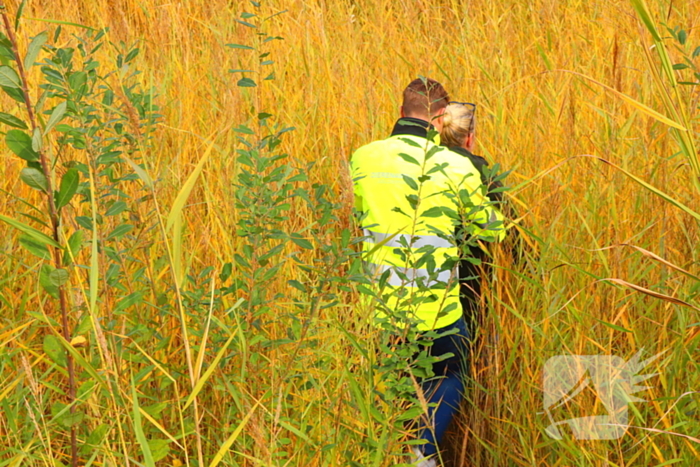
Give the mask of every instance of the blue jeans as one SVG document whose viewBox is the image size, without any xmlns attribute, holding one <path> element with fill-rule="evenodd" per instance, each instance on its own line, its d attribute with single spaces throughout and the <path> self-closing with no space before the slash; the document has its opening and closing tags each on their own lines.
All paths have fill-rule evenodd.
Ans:
<svg viewBox="0 0 700 467">
<path fill-rule="evenodd" d="M 429 349 L 432 356 L 439 356 L 451 352 L 453 356 L 434 364 L 432 369 L 437 377 L 421 383 L 422 390 L 429 404 L 437 402 L 437 407 L 429 407 L 427 416 L 422 414 L 419 424 L 419 437 L 428 442 L 420 447 L 425 456 L 435 455 L 447 429 L 454 416 L 458 411 L 463 398 L 464 386 L 464 378 L 467 374 L 469 346 L 470 338 L 464 318 L 460 318 L 457 322 L 436 331 L 444 332 L 457 327 L 458 332 L 435 340 Z"/>
</svg>

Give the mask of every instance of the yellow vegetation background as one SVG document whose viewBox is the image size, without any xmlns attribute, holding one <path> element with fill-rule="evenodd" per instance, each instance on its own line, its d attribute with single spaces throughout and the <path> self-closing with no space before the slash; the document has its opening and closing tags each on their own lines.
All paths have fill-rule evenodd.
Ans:
<svg viewBox="0 0 700 467">
<path fill-rule="evenodd" d="M 628 2 L 613 0 L 440 0 L 266 1 L 261 8 L 267 15 L 287 10 L 267 22 L 270 34 L 284 38 L 269 47 L 275 79 L 254 90 L 238 88 L 232 69 L 254 66 L 254 55 L 225 44 L 250 44 L 255 33 L 234 19 L 256 10 L 249 2 L 214 0 L 29 0 L 18 35 L 24 48 L 35 34 L 57 27 L 38 18 L 109 28 L 111 42 L 138 43 L 141 53 L 133 65 L 142 70 L 141 83 L 157 88 L 164 116 L 152 147 L 143 155 L 157 184 L 158 200 L 166 210 L 206 149 L 203 139 L 218 141 L 184 212 L 182 267 L 191 273 L 230 262 L 237 247 L 232 185 L 239 170 L 234 150 L 240 147 L 232 128 L 249 122 L 251 105 L 274 115 L 275 122 L 296 128 L 283 136 L 283 149 L 298 161 L 316 161 L 310 180 L 329 185 L 343 204 L 343 226 L 352 225 L 347 164 L 354 148 L 388 135 L 397 116 L 402 89 L 419 74 L 440 80 L 455 100 L 477 102 L 477 153 L 511 171 L 507 181 L 533 254 L 521 265 L 502 257 L 489 299 L 488 313 L 474 366 L 477 383 L 453 432 L 446 460 L 457 466 L 694 465 L 698 460 L 698 395 L 698 310 L 599 280 L 612 277 L 696 304 L 697 281 L 624 244 L 641 247 L 692 273 L 698 270 L 698 221 L 649 192 L 617 170 L 586 154 L 606 159 L 665 191 L 697 212 L 700 204 L 690 181 L 691 173 L 667 127 L 596 83 L 602 83 L 658 111 L 664 112 L 644 50 L 651 40 Z M 217 371 L 200 398 L 203 434 L 197 434 L 176 415 L 192 418 L 191 412 L 166 409 L 144 423 L 154 439 L 164 439 L 169 452 L 157 465 L 197 465 L 196 440 L 199 436 L 207 466 L 222 443 L 249 412 L 253 414 L 221 465 L 391 465 L 403 461 L 396 445 L 378 455 L 370 447 L 377 420 L 358 412 L 352 369 L 367 364 L 337 327 L 338 320 L 353 323 L 356 296 L 348 293 L 345 304 L 327 309 L 317 320 L 318 352 L 302 351 L 300 363 L 314 380 L 279 381 L 274 365 L 291 364 L 283 346 L 263 358 L 242 381 L 228 376 L 241 373 L 235 358 Z M 631 428 L 623 439 L 610 441 L 552 440 L 543 432 L 548 423 L 542 414 L 541 373 L 546 358 L 561 354 L 615 354 L 627 359 L 642 348 L 645 356 L 667 352 L 649 371 L 660 373 L 639 396 L 651 402 L 637 404 L 630 423 L 657 431 Z M 61 386 L 60 371 L 48 372 L 38 323 L 20 310 L 56 311 L 30 272 L 37 260 L 18 247 L 15 232 L 0 224 L 3 252 L 0 262 L 0 345 L 14 356 L 5 362 L 0 380 L 0 402 L 18 404 L 17 391 L 30 385 L 27 374 Z M 18 435 L 7 418 L 0 417 L 0 459 L 15 465 L 68 465 L 65 435 L 48 427 L 48 414 L 32 434 Z M 133 408 L 95 399 L 84 423 L 93 427 L 110 420 L 123 420 L 123 433 L 112 432 L 98 449 L 92 465 L 135 465 L 142 455 L 133 430 Z M 648 1 L 656 21 L 690 31 L 686 46 L 667 40 L 672 58 L 700 46 L 698 1 Z M 44 201 L 18 180 L 22 162 L 4 148 L 0 151 L 0 188 L 39 205 Z M 174 341 L 166 349 L 144 351 L 169 368 L 185 368 L 181 347 Z M 154 236 L 151 281 L 170 280 L 169 267 L 156 259 L 163 240 Z M 130 375 L 143 370 L 143 364 L 117 362 L 128 402 Z M 681 93 L 691 117 L 697 113 L 698 91 L 687 85 Z M 289 264 L 271 287 L 281 290 L 301 273 Z M 21 206 L 13 196 L 1 194 L 0 212 L 12 216 Z M 102 287 L 99 307 L 105 315 L 118 298 Z M 311 214 L 301 209 L 288 221 L 290 230 L 303 226 Z M 189 395 L 185 382 L 158 403 Z M 369 339 L 367 328 L 347 326 L 359 343 Z M 359 380 L 357 390 L 371 400 L 372 381 Z M 280 419 L 279 397 L 263 398 L 268 388 L 288 401 Z M 16 104 L 2 96 L 2 111 L 14 113 Z M 262 331 L 272 338 L 286 333 L 274 327 Z M 64 40 L 81 29 L 64 25 Z M 239 400 L 233 400 L 226 383 L 236 386 Z M 115 51 L 106 47 L 103 60 L 113 59 Z M 134 324 L 146 310 L 132 310 Z M 19 2 L 12 0 L 7 7 L 14 13 Z"/>
</svg>

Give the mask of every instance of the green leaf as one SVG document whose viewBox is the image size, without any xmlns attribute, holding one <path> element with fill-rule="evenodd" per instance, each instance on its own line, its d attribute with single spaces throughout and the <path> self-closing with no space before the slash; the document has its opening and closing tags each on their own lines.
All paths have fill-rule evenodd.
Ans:
<svg viewBox="0 0 700 467">
<path fill-rule="evenodd" d="M 95 449 L 100 445 L 107 434 L 109 432 L 110 426 L 106 424 L 101 424 L 94 429 L 90 430 L 86 443 L 81 447 L 81 453 L 84 457 L 88 457 L 93 451 Z"/>
<path fill-rule="evenodd" d="M 420 166 L 420 164 L 416 159 L 409 155 L 404 153 L 399 153 L 399 157 L 400 157 L 405 161 L 412 164 Z"/>
<path fill-rule="evenodd" d="M 213 360 L 209 364 L 207 369 L 201 377 L 197 381 L 186 401 L 182 409 L 185 410 L 195 399 L 206 383 L 218 367 L 220 361 L 228 351 L 228 348 L 235 338 L 237 337 L 238 333 L 232 332 L 226 342 L 221 346 Z M 244 302 L 244 298 L 239 298 L 237 302 L 226 312 L 229 313 L 237 309 Z"/>
<path fill-rule="evenodd" d="M 33 39 L 28 48 L 27 55 L 25 56 L 24 65 L 25 70 L 29 70 L 34 64 L 43 46 L 47 41 L 48 35 L 46 31 L 44 31 L 33 38 Z"/>
<path fill-rule="evenodd" d="M 66 133 L 74 132 L 77 130 L 76 129 L 66 124 L 60 124 L 56 125 L 55 130 L 59 132 Z"/>
<path fill-rule="evenodd" d="M 194 187 L 215 144 L 216 138 L 210 142 L 210 143 L 193 171 L 178 193 L 167 217 L 166 230 L 169 230 L 173 225 L 176 219 L 181 215 L 187 201 Z"/>
<path fill-rule="evenodd" d="M 430 208 L 425 211 L 421 214 L 421 217 L 433 218 L 442 216 L 443 214 L 443 208 L 441 207 L 436 206 L 431 208 Z"/>
<path fill-rule="evenodd" d="M 237 22 L 245 26 L 252 28 L 257 28 L 256 26 L 248 22 L 241 20 L 237 19 L 233 19 Z"/>
<path fill-rule="evenodd" d="M 296 233 L 292 233 L 289 237 L 289 239 L 297 245 L 305 249 L 312 250 L 314 248 L 312 243 L 308 240 L 300 235 Z"/>
<path fill-rule="evenodd" d="M 83 244 L 83 235 L 84 235 L 82 230 L 76 230 L 71 236 L 68 240 L 68 247 L 65 252 L 64 256 L 63 261 L 64 266 L 68 266 L 72 263 L 71 254 L 74 259 L 78 255 Z"/>
<path fill-rule="evenodd" d="M 8 48 L 10 48 L 13 46 L 12 45 L 9 39 L 5 34 L 0 31 L 0 46 Z"/>
<path fill-rule="evenodd" d="M 428 150 L 425 156 L 425 160 L 427 161 L 433 157 L 436 154 L 441 151 L 446 150 L 445 147 L 436 145 L 434 146 Z"/>
<path fill-rule="evenodd" d="M 681 30 L 678 35 L 678 41 L 679 41 L 681 45 L 685 45 L 687 38 L 687 33 L 685 30 Z"/>
<path fill-rule="evenodd" d="M 413 178 L 403 174 L 402 176 L 404 181 L 412 190 L 416 191 L 418 190 L 418 186 L 416 182 Z"/>
<path fill-rule="evenodd" d="M 651 17 L 643 0 L 632 0 L 631 2 L 633 6 L 637 11 L 637 12 L 649 31 L 652 35 L 655 41 L 661 41 L 661 38 Z"/>
<path fill-rule="evenodd" d="M 62 346 L 60 342 L 57 337 L 52 334 L 49 334 L 44 337 L 43 344 L 43 349 L 45 354 L 54 362 L 58 364 L 63 367 L 67 366 L 66 365 L 66 356 Z"/>
<path fill-rule="evenodd" d="M 105 212 L 105 216 L 112 216 L 120 214 L 127 209 L 127 204 L 123 201 L 117 201 L 111 205 L 109 209 Z"/>
<path fill-rule="evenodd" d="M 54 241 L 51 237 L 15 219 L 2 215 L 0 215 L 0 221 L 2 221 L 17 229 L 31 237 L 33 239 L 41 244 L 55 247 L 56 248 L 60 248 L 60 245 Z"/>
<path fill-rule="evenodd" d="M 147 439 L 144 433 L 141 419 L 141 415 L 138 400 L 135 384 L 132 378 L 131 384 L 133 409 L 133 416 L 134 432 L 141 449 L 146 467 L 155 467 L 155 462 Z"/>
<path fill-rule="evenodd" d="M 291 286 L 299 290 L 303 293 L 307 293 L 307 290 L 305 286 L 300 282 L 296 280 L 288 280 L 287 283 Z"/>
<path fill-rule="evenodd" d="M 117 238 L 117 239 L 123 236 L 129 232 L 133 229 L 133 225 L 127 224 L 123 224 L 118 226 L 107 236 L 107 239 Z"/>
<path fill-rule="evenodd" d="M 236 84 L 240 87 L 255 87 L 257 86 L 255 82 L 252 79 L 248 78 L 241 78 Z"/>
<path fill-rule="evenodd" d="M 51 274 L 55 269 L 54 267 L 48 264 L 43 264 L 41 268 L 40 273 L 39 280 L 40 284 L 48 294 L 54 298 L 59 298 L 59 291 L 58 286 L 55 285 L 51 279 Z"/>
<path fill-rule="evenodd" d="M 39 153 L 41 151 L 43 144 L 42 139 L 42 135 L 40 130 L 38 127 L 34 129 L 32 137 L 32 148 L 35 152 Z"/>
<path fill-rule="evenodd" d="M 78 94 L 82 93 L 84 85 L 87 83 L 87 73 L 82 71 L 78 71 L 70 74 L 68 78 L 68 81 L 71 89 Z"/>
<path fill-rule="evenodd" d="M 56 197 L 56 208 L 59 210 L 68 204 L 76 192 L 79 184 L 79 173 L 77 169 L 71 168 L 62 177 L 59 191 Z"/>
<path fill-rule="evenodd" d="M 248 19 L 256 16 L 256 15 L 251 13 L 243 12 L 241 15 L 242 18 L 244 19 Z"/>
<path fill-rule="evenodd" d="M 63 269 L 55 269 L 49 273 L 49 280 L 54 286 L 59 287 L 63 285 L 68 281 L 69 277 L 67 270 Z"/>
<path fill-rule="evenodd" d="M 170 454 L 170 447 L 169 449 L 170 440 L 164 439 L 151 439 L 147 441 L 152 452 L 154 462 L 158 462 L 166 457 Z"/>
<path fill-rule="evenodd" d="M 600 323 L 614 330 L 624 332 L 630 333 L 632 331 L 622 327 L 596 318 Z"/>
<path fill-rule="evenodd" d="M 91 217 L 83 216 L 76 216 L 75 219 L 78 224 L 79 225 L 84 228 L 88 230 L 93 230 L 93 222 Z"/>
<path fill-rule="evenodd" d="M 19 243 L 27 250 L 34 255 L 43 260 L 49 260 L 51 256 L 46 245 L 39 243 L 32 238 L 22 234 L 19 238 Z"/>
<path fill-rule="evenodd" d="M 68 411 L 64 414 L 58 418 L 57 423 L 66 428 L 70 428 L 81 423 L 83 420 L 85 415 L 83 412 L 77 411 L 72 413 Z"/>
<path fill-rule="evenodd" d="M 254 70 L 246 69 L 229 69 L 230 74 L 231 73 L 235 73 L 239 72 L 243 73 L 250 72 L 254 72 Z"/>
<path fill-rule="evenodd" d="M 20 177 L 22 181 L 32 188 L 44 192 L 48 191 L 48 182 L 42 171 L 32 167 L 27 167 L 22 169 L 20 173 Z"/>
<path fill-rule="evenodd" d="M 399 140 L 405 143 L 410 146 L 422 149 L 424 149 L 424 145 L 421 144 L 407 137 L 400 137 Z M 425 127 L 424 126 L 417 123 L 405 121 L 406 120 L 399 120 L 399 122 L 404 122 L 403 124 L 407 125 L 408 126 L 416 126 L 424 129 Z"/>
<path fill-rule="evenodd" d="M 134 59 L 138 54 L 140 50 L 139 48 L 135 48 L 129 52 L 125 58 L 125 63 L 127 63 Z"/>
<path fill-rule="evenodd" d="M 98 383 L 105 389 L 107 389 L 105 382 L 103 378 L 87 360 L 67 341 L 62 337 L 63 336 L 58 335 L 56 336 L 63 347 L 73 358 L 77 364 L 81 367 L 89 374 L 92 379 Z"/>
<path fill-rule="evenodd" d="M 235 49 L 254 50 L 254 47 L 248 46 L 246 45 L 236 44 L 230 43 L 232 44 L 226 44 L 227 47 L 230 47 Z"/>
<path fill-rule="evenodd" d="M 15 57 L 13 52 L 9 49 L 0 44 L 0 64 L 8 64 L 15 60 Z"/>
<path fill-rule="evenodd" d="M 138 291 L 128 295 L 120 300 L 114 308 L 114 312 L 117 312 L 125 310 L 130 307 L 138 304 L 143 301 L 143 292 Z"/>
<path fill-rule="evenodd" d="M 63 25 L 67 25 L 76 27 L 92 31 L 98 31 L 97 29 L 77 23 L 70 22 L 52 19 L 32 18 L 33 21 L 43 22 L 47 23 Z"/>
<path fill-rule="evenodd" d="M 15 19 L 15 30 L 19 30 L 19 24 L 23 14 L 25 6 L 26 6 L 26 0 L 22 0 L 18 8 Z"/>
<path fill-rule="evenodd" d="M 25 103 L 24 98 L 24 96 L 21 89 L 4 86 L 0 86 L 4 92 L 14 100 L 18 102 L 23 104 Z"/>
<path fill-rule="evenodd" d="M 32 149 L 32 138 L 26 133 L 20 130 L 15 129 L 7 132 L 5 140 L 7 145 L 11 151 L 21 158 L 27 161 L 37 161 L 40 159 L 38 154 Z"/>
<path fill-rule="evenodd" d="M 4 65 L 0 67 L 0 86 L 1 86 L 13 89 L 21 89 L 21 81 L 18 75 L 15 70 L 8 66 Z"/>
<path fill-rule="evenodd" d="M 65 114 L 67 106 L 67 102 L 65 101 L 60 103 L 54 108 L 44 129 L 44 135 L 48 134 L 49 131 L 58 123 L 62 120 Z"/>
<path fill-rule="evenodd" d="M 148 187 L 152 189 L 153 187 L 153 182 L 149 175 L 143 168 L 128 157 L 124 155 L 122 156 L 132 168 L 143 182 Z"/>
<path fill-rule="evenodd" d="M 23 129 L 27 129 L 26 124 L 21 120 L 13 115 L 2 112 L 0 112 L 0 122 L 13 127 Z"/>
</svg>

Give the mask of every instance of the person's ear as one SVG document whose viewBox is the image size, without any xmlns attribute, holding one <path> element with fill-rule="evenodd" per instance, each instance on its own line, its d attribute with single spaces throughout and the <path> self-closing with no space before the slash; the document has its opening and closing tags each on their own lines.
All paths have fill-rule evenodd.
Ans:
<svg viewBox="0 0 700 467">
<path fill-rule="evenodd" d="M 443 122 L 444 120 L 445 108 L 441 108 L 443 109 L 438 110 L 436 114 L 432 116 L 431 122 L 435 127 L 438 131 L 442 131 Z"/>
<path fill-rule="evenodd" d="M 465 138 L 464 147 L 466 149 L 471 152 L 473 151 L 475 143 L 475 133 L 471 133 Z"/>
</svg>

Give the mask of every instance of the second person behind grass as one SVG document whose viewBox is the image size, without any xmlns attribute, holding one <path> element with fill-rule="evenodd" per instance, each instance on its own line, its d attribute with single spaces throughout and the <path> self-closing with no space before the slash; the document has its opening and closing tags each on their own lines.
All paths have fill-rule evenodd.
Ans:
<svg viewBox="0 0 700 467">
<path fill-rule="evenodd" d="M 446 108 L 443 118 L 443 123 L 440 133 L 441 145 L 448 147 L 451 151 L 469 159 L 478 172 L 486 195 L 496 208 L 503 212 L 504 204 L 501 181 L 495 170 L 491 170 L 488 163 L 483 157 L 472 154 L 476 144 L 476 104 L 465 102 L 456 102 L 452 101 Z M 469 258 L 461 261 L 459 267 L 460 300 L 470 336 L 474 336 L 480 320 L 480 306 L 482 295 L 482 278 L 490 276 L 489 260 L 488 243 L 482 245 L 474 244 L 469 244 L 469 253 L 464 257 Z"/>
</svg>

